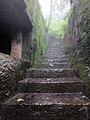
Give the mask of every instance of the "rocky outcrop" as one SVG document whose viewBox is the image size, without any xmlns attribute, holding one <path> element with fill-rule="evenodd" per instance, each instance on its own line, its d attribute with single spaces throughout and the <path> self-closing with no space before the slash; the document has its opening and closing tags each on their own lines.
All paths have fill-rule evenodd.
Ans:
<svg viewBox="0 0 90 120">
<path fill-rule="evenodd" d="M 65 49 L 66 47 L 66 53 L 68 54 L 71 64 L 73 65 L 77 72 L 77 74 L 84 82 L 84 86 L 85 84 L 84 90 L 85 94 L 89 96 L 90 98 L 90 47 L 89 49 L 90 45 L 90 1 L 88 0 L 75 0 L 74 2 L 73 0 L 72 8 L 72 12 L 69 20 L 68 29 L 64 39 Z"/>
<path fill-rule="evenodd" d="M 22 34 L 22 42 L 21 46 L 22 50 L 21 55 L 22 55 L 21 59 L 23 60 L 16 59 L 5 54 L 8 54 L 6 53 L 4 54 L 0 53 L 0 102 L 7 99 L 9 96 L 16 92 L 18 81 L 24 78 L 25 76 L 26 70 L 29 65 L 30 68 L 30 62 L 32 66 L 33 65 L 36 65 L 40 58 L 45 48 L 45 27 L 44 22 L 40 8 L 40 6 L 38 0 L 19 0 L 21 1 L 15 0 L 11 0 L 13 1 L 8 0 L 5 2 L 2 0 L 0 2 L 0 27 L 4 29 L 1 29 L 0 31 L 0 35 L 5 32 L 5 33 L 8 33 L 4 35 L 10 34 L 10 36 L 9 37 L 15 36 L 14 39 L 18 37 L 15 34 L 19 32 L 19 30 Z M 18 46 L 15 47 L 16 44 L 17 46 L 17 41 L 14 43 L 13 41 L 13 45 L 9 47 L 15 48 L 13 49 L 13 53 L 15 53 L 19 54 L 19 52 L 17 51 L 19 48 Z M 0 48 L 2 47 L 2 43 L 0 41 Z M 2 36 L 1 38 L 2 42 L 4 38 Z M 33 25 L 33 29 L 32 31 L 32 27 Z M 6 36 L 5 36 L 6 38 L 8 37 Z M 7 45 L 6 43 L 5 45 Z M 16 48 L 18 47 L 18 49 Z M 2 52 L 1 50 L 0 52 Z M 5 31 L 6 29 L 6 32 Z M 9 32 L 10 30 L 10 33 Z M 11 50 L 10 51 L 11 53 Z M 28 62 L 25 62 L 26 61 Z"/>
<path fill-rule="evenodd" d="M 19 80 L 23 79 L 25 76 L 26 68 L 28 64 L 27 64 L 24 62 L 20 60 L 15 59 L 7 55 L 0 53 L 0 102 L 1 102 L 7 98 L 12 94 L 16 92 L 17 85 Z"/>
</svg>

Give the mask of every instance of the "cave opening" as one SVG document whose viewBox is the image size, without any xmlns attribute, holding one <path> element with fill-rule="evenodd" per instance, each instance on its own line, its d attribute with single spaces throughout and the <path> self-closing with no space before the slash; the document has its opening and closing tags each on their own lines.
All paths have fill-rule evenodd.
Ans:
<svg viewBox="0 0 90 120">
<path fill-rule="evenodd" d="M 9 31 L 5 32 L 6 31 L 1 31 L 0 34 L 0 52 L 6 54 L 10 55 L 11 51 L 11 33 Z"/>
</svg>

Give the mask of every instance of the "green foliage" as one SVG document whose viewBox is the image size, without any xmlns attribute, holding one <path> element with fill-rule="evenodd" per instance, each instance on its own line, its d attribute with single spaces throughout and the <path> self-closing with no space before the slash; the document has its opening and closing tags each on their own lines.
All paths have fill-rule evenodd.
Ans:
<svg viewBox="0 0 90 120">
<path fill-rule="evenodd" d="M 86 64 L 90 67 L 90 14 L 89 16 L 90 12 L 88 9 L 85 9 L 83 12 L 82 17 L 82 21 L 78 26 L 80 29 L 80 37 L 78 43 L 78 48 L 80 52 L 80 56 L 84 59 L 83 60 L 85 63 Z"/>
<path fill-rule="evenodd" d="M 87 6 L 88 4 L 85 5 L 84 2 L 82 2 L 82 6 L 80 2 L 80 6 L 77 9 L 77 13 L 75 13 L 75 9 L 74 8 L 74 13 L 70 18 L 70 19 L 67 32 L 65 35 L 64 43 L 67 55 L 68 55 L 70 62 L 73 67 L 74 68 L 75 68 L 77 74 L 77 78 L 78 77 L 83 80 L 84 84 L 84 91 L 85 95 L 87 95 L 90 99 L 90 14 L 89 16 L 90 12 L 90 11 Z M 74 31 L 74 34 L 76 30 L 75 31 L 74 27 L 77 27 L 78 31 L 78 39 L 77 41 L 73 40 L 73 36 L 76 40 L 76 36 L 74 37 L 75 34 L 74 35 L 72 34 L 73 32 L 71 31 Z M 74 18 L 71 17 L 74 15 L 74 17 L 77 16 L 79 17 L 76 17 L 76 21 L 77 21 L 77 19 L 81 21 L 77 22 L 75 22 L 75 25 L 74 23 Z M 86 6 L 83 7 L 83 4 Z M 79 13 L 80 10 L 81 13 L 80 14 Z M 78 15 L 76 14 L 79 14 L 79 15 Z M 73 24 L 72 22 L 73 20 Z M 86 4 L 86 1 L 85 2 Z M 76 25 L 78 26 L 75 26 Z"/>
<path fill-rule="evenodd" d="M 49 34 L 56 35 L 60 37 L 61 38 L 63 38 L 65 34 L 67 27 L 68 23 L 68 19 L 70 15 L 70 10 L 65 17 L 63 18 L 65 19 L 56 20 L 58 21 L 53 21 L 50 27 Z"/>
<path fill-rule="evenodd" d="M 63 37 L 65 32 L 65 28 L 67 24 L 64 20 L 59 20 L 57 21 L 56 21 L 51 24 L 49 33 L 55 35 L 62 37 Z"/>
<path fill-rule="evenodd" d="M 82 81 L 83 79 L 84 85 L 84 92 L 86 96 L 90 97 L 90 91 L 89 93 L 90 89 L 90 83 L 89 79 L 90 79 L 88 75 L 89 75 L 90 71 L 90 68 L 87 66 L 86 65 L 83 60 L 79 55 L 73 55 L 75 54 L 72 55 L 69 50 L 68 53 L 69 59 L 71 64 L 75 70 L 77 74 L 77 78 L 78 76 Z"/>
<path fill-rule="evenodd" d="M 32 22 L 33 26 L 33 31 L 31 45 L 32 49 L 31 60 L 31 66 L 33 67 L 37 66 L 37 65 L 41 58 L 41 56 L 43 53 L 46 47 L 45 36 L 45 28 L 44 19 L 43 19 L 40 7 L 38 0 L 27 0 L 26 5 L 27 3 L 28 8 L 27 6 L 27 11 L 30 18 Z"/>
</svg>

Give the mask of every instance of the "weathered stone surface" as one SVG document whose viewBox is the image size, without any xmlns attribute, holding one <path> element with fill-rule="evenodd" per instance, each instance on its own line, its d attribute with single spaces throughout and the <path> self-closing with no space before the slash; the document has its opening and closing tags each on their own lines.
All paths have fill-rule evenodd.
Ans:
<svg viewBox="0 0 90 120">
<path fill-rule="evenodd" d="M 65 69 L 42 69 L 32 70 L 28 69 L 27 71 L 27 75 L 28 79 L 29 77 L 38 78 L 53 78 L 66 77 L 75 77 L 75 75 L 76 75 L 74 70 L 69 68 Z"/>
<path fill-rule="evenodd" d="M 7 101 L 3 107 L 3 115 L 5 120 L 9 119 L 10 120 L 14 119 L 17 120 L 21 119 L 22 120 L 86 120 L 87 118 L 87 114 L 86 110 L 88 105 L 90 101 L 86 98 L 83 96 L 79 94 L 63 94 L 45 93 L 40 93 L 40 94 L 35 93 L 33 94 L 19 94 L 8 101 Z M 22 101 L 17 102 L 20 98 Z M 85 109 L 82 108 L 85 107 Z"/>
<path fill-rule="evenodd" d="M 59 60 L 63 59 L 61 60 L 66 59 L 67 59 L 67 56 L 65 55 L 64 48 L 62 46 L 63 43 L 59 41 L 61 40 L 56 41 L 57 40 L 54 41 L 53 39 L 52 42 L 51 41 L 47 49 L 43 55 L 42 58 L 42 60 L 47 60 L 45 59 L 49 60 L 47 59 L 54 59 L 52 60 L 57 59 L 61 59 Z"/>
<path fill-rule="evenodd" d="M 24 100 L 19 102 L 21 102 L 25 105 L 29 104 L 30 105 L 50 105 L 54 104 L 59 105 L 57 104 L 61 105 L 63 102 L 63 106 L 64 104 L 71 105 L 89 105 L 90 103 L 89 99 L 83 95 L 79 93 L 20 93 L 10 99 L 3 104 L 8 105 L 17 105 L 19 99 L 23 99 Z"/>
<path fill-rule="evenodd" d="M 90 76 L 89 78 L 90 74 L 90 0 L 73 0 L 71 15 L 69 19 L 69 22 L 67 32 L 65 36 L 64 43 L 65 43 L 66 53 L 68 54 L 69 58 L 70 61 L 74 68 L 76 69 L 78 77 L 84 81 L 84 92 L 89 98 L 90 96 Z"/>
<path fill-rule="evenodd" d="M 38 65 L 38 68 L 50 68 L 59 69 L 66 68 L 70 68 L 70 65 L 66 62 L 59 63 L 57 62 L 51 62 L 49 63 L 40 63 L 42 64 Z"/>
<path fill-rule="evenodd" d="M 7 55 L 0 53 L 0 102 L 1 102 L 5 99 L 9 97 L 10 95 L 16 91 L 18 81 L 24 77 L 25 77 L 25 73 L 27 66 L 28 65 L 23 62 L 25 61 L 18 60 L 11 57 Z"/>
<path fill-rule="evenodd" d="M 46 59 L 52 59 L 52 57 L 58 59 L 64 58 L 64 57 L 62 57 L 64 53 L 61 52 L 61 49 L 57 54 L 55 53 L 56 54 L 52 53 L 54 54 L 51 53 L 56 51 L 45 52 L 42 57 L 43 60 L 43 58 Z M 68 57 L 65 57 L 65 59 L 66 58 Z M 49 57 L 48 55 L 49 53 Z M 50 55 L 51 55 L 51 56 L 50 57 Z"/>
<path fill-rule="evenodd" d="M 73 92 L 73 93 L 77 92 L 81 92 L 82 94 L 83 90 L 83 85 L 82 81 L 77 78 L 41 78 L 43 79 L 39 78 L 30 78 L 26 79 L 22 81 L 19 82 L 18 91 L 20 93 L 49 93 L 47 92 L 52 93 L 68 93 Z"/>
<path fill-rule="evenodd" d="M 68 59 L 44 59 L 40 62 L 43 63 L 49 63 L 47 64 L 52 63 L 62 63 L 67 62 L 68 64 Z"/>
<path fill-rule="evenodd" d="M 89 110 L 90 100 L 86 97 L 85 97 L 81 91 L 82 91 L 82 84 L 81 80 L 77 79 L 74 71 L 72 68 L 58 69 L 51 68 L 51 69 L 38 69 L 32 68 L 34 69 L 28 69 L 27 73 L 29 78 L 26 78 L 26 80 L 20 81 L 19 84 L 19 91 L 21 86 L 21 92 L 25 92 L 26 89 L 26 93 L 19 93 L 15 96 L 10 99 L 3 104 L 2 109 L 2 118 L 5 120 L 49 120 L 88 120 L 89 116 Z M 30 88 L 32 89 L 31 92 L 39 92 L 37 93 L 29 93 Z M 56 59 L 53 52 L 52 59 Z M 59 89 L 61 93 L 56 93 Z M 38 89 L 43 89 L 40 91 L 38 91 Z M 48 56 L 49 56 L 48 52 L 47 55 Z M 45 91 L 43 90 L 45 87 Z M 52 46 L 52 44 L 49 45 Z M 55 93 L 51 93 L 54 92 L 56 92 Z M 48 78 L 43 78 L 46 77 Z M 65 92 L 68 91 L 70 92 Z"/>
</svg>

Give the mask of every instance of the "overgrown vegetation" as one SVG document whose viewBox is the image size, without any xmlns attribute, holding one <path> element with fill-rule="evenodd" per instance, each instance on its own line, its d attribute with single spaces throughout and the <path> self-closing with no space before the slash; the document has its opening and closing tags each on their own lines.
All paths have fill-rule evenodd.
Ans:
<svg viewBox="0 0 90 120">
<path fill-rule="evenodd" d="M 83 58 L 84 63 L 88 66 L 90 67 L 90 11 L 87 9 L 86 8 L 83 12 L 82 17 L 82 21 L 79 25 L 80 31 L 80 37 L 78 43 L 79 55 L 80 53 L 81 58 Z"/>
<path fill-rule="evenodd" d="M 63 19 L 62 20 L 58 20 L 54 22 L 51 24 L 49 34 L 54 35 L 56 35 L 60 37 L 61 38 L 63 38 L 65 33 L 65 30 L 67 25 L 67 21 Z"/>
<path fill-rule="evenodd" d="M 29 15 L 33 25 L 33 29 L 32 34 L 33 32 L 32 36 L 31 45 L 31 57 L 30 62 L 31 60 L 31 66 L 33 67 L 37 66 L 37 65 L 41 58 L 41 54 L 42 55 L 44 51 L 46 46 L 45 37 L 45 32 L 46 34 L 45 29 L 45 25 L 43 17 L 41 11 L 40 6 L 38 0 L 29 0 L 25 1 L 27 2 L 27 7 L 28 5 L 27 9 L 28 15 Z"/>
<path fill-rule="evenodd" d="M 87 4 L 86 1 L 83 0 L 82 2 L 82 6 L 76 6 L 76 9 L 74 6 L 74 11 L 72 13 L 71 18 L 70 16 L 67 32 L 65 36 L 64 41 L 66 52 L 68 55 L 70 62 L 75 69 L 77 73 L 77 76 L 84 81 L 84 91 L 85 95 L 87 95 L 90 99 L 90 14 L 89 16 L 90 12 L 88 5 L 89 5 L 87 1 Z M 85 1 L 85 5 L 84 3 Z M 84 4 L 84 8 L 83 6 Z M 76 20 L 75 18 L 76 16 Z"/>
<path fill-rule="evenodd" d="M 68 14 L 62 19 L 55 21 L 52 22 L 49 30 L 49 34 L 54 36 L 54 35 L 59 37 L 62 38 L 64 37 L 67 27 L 68 23 L 68 20 L 70 12 L 68 12 Z"/>
</svg>

